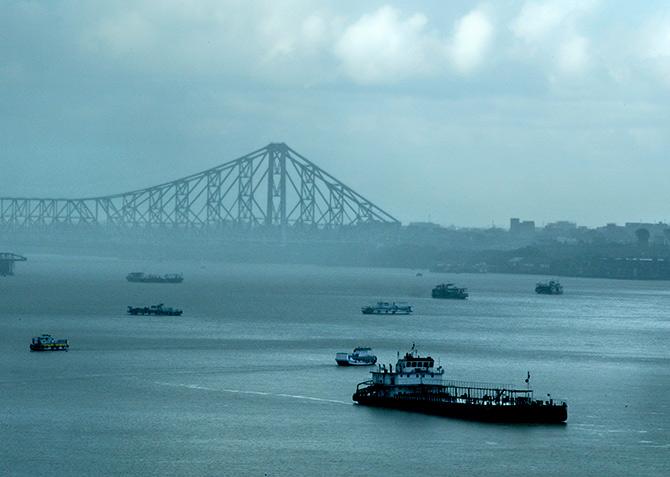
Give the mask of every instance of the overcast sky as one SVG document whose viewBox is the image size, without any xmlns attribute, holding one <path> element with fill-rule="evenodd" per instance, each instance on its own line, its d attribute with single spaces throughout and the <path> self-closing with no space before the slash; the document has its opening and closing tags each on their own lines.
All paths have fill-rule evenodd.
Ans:
<svg viewBox="0 0 670 477">
<path fill-rule="evenodd" d="M 541 223 L 565 218 L 588 226 L 613 222 L 670 220 L 670 3 L 666 1 L 430 1 L 426 2 L 155 0 L 111 1 L 0 1 L 0 196 L 83 197 L 141 188 L 208 168 L 274 142 L 284 142 L 404 222 L 430 220 L 447 225 L 503 225 L 514 215 Z"/>
</svg>

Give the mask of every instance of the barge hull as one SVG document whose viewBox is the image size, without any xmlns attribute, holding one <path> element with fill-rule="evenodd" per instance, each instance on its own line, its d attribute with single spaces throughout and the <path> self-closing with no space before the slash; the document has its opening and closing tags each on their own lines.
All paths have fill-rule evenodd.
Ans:
<svg viewBox="0 0 670 477">
<path fill-rule="evenodd" d="M 473 404 L 454 402 L 407 399 L 369 396 L 354 394 L 352 399 L 362 405 L 400 410 L 474 421 L 509 423 L 563 424 L 567 419 L 567 406 L 551 405 L 526 405 L 522 406 L 510 405 L 495 405 Z"/>
</svg>

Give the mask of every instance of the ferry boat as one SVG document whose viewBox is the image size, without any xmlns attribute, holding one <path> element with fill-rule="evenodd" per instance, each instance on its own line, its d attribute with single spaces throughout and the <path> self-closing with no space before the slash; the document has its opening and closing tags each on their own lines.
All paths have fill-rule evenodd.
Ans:
<svg viewBox="0 0 670 477">
<path fill-rule="evenodd" d="M 556 295 L 563 294 L 563 288 L 561 284 L 556 280 L 550 280 L 547 282 L 538 282 L 536 285 L 535 292 L 539 294 Z"/>
<path fill-rule="evenodd" d="M 466 288 L 462 288 L 458 287 L 451 283 L 445 284 L 440 284 L 433 288 L 432 293 L 432 298 L 449 299 L 466 299 L 469 295 Z"/>
<path fill-rule="evenodd" d="M 372 354 L 372 349 L 368 347 L 356 347 L 352 353 L 346 353 L 340 352 L 336 353 L 336 361 L 339 366 L 367 366 L 374 365 L 377 361 L 377 357 Z"/>
<path fill-rule="evenodd" d="M 127 313 L 133 315 L 146 315 L 169 316 L 180 316 L 183 314 L 183 310 L 170 307 L 166 307 L 162 304 L 141 307 L 127 306 Z"/>
<path fill-rule="evenodd" d="M 126 277 L 127 281 L 131 282 L 148 283 L 179 283 L 183 282 L 183 275 L 179 273 L 171 274 L 160 275 L 150 274 L 146 274 L 142 272 L 130 272 Z"/>
<path fill-rule="evenodd" d="M 42 336 L 33 337 L 29 347 L 31 351 L 67 351 L 69 347 L 68 339 L 54 339 L 51 335 L 47 334 L 40 335 Z"/>
<path fill-rule="evenodd" d="M 413 307 L 406 303 L 402 302 L 400 303 L 378 302 L 374 305 L 370 305 L 362 307 L 361 310 L 363 314 L 394 314 L 407 315 L 413 313 Z"/>
<path fill-rule="evenodd" d="M 444 370 L 441 366 L 435 367 L 435 361 L 429 356 L 421 356 L 414 348 L 397 360 L 396 367 L 381 365 L 372 373 L 372 379 L 358 384 L 356 391 L 351 398 L 360 405 L 383 407 L 477 421 L 521 423 L 564 423 L 567 419 L 567 406 L 565 402 L 553 399 L 549 396 L 548 400 L 535 399 L 531 388 L 523 389 L 513 385 L 493 384 L 444 380 Z M 530 379 L 529 372 L 526 384 Z"/>
</svg>

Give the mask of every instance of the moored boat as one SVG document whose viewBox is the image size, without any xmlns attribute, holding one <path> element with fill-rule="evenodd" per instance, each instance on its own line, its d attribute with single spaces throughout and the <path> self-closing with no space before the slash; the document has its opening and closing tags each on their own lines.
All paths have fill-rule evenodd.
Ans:
<svg viewBox="0 0 670 477">
<path fill-rule="evenodd" d="M 494 422 L 525 423 L 564 423 L 567 419 L 567 406 L 565 402 L 553 399 L 549 396 L 549 400 L 536 400 L 529 386 L 525 389 L 512 385 L 482 383 L 444 380 L 444 370 L 441 366 L 435 367 L 435 361 L 429 356 L 421 356 L 414 348 L 396 361 L 395 371 L 390 363 L 388 368 L 384 365 L 371 372 L 373 379 L 358 384 L 356 391 L 351 398 L 359 404 L 432 414 L 461 419 Z M 529 372 L 526 384 L 531 379 Z"/>
<path fill-rule="evenodd" d="M 363 306 L 360 311 L 364 314 L 396 314 L 407 315 L 413 313 L 413 307 L 406 303 L 402 302 L 398 303 L 394 302 L 393 303 L 385 302 L 378 302 L 374 305 Z"/>
<path fill-rule="evenodd" d="M 432 293 L 432 298 L 449 299 L 466 299 L 469 295 L 466 288 L 462 288 L 458 287 L 451 283 L 444 284 L 440 284 L 433 288 Z"/>
<path fill-rule="evenodd" d="M 127 313 L 133 315 L 145 315 L 168 316 L 180 316 L 183 314 L 183 310 L 170 307 L 165 307 L 163 303 L 156 305 L 135 307 L 129 305 L 127 308 Z"/>
<path fill-rule="evenodd" d="M 68 339 L 54 339 L 51 335 L 47 334 L 40 335 L 42 336 L 33 337 L 29 347 L 31 351 L 67 351 L 69 347 Z"/>
<path fill-rule="evenodd" d="M 146 274 L 142 272 L 130 272 L 126 277 L 127 281 L 131 282 L 148 283 L 180 283 L 184 280 L 183 275 L 179 273 L 171 274 L 158 275 L 152 274 Z"/>
<path fill-rule="evenodd" d="M 346 353 L 340 352 L 336 353 L 336 361 L 339 366 L 367 366 L 374 365 L 377 361 L 377 357 L 372 354 L 372 349 L 368 347 L 356 347 L 352 353 Z"/>
<path fill-rule="evenodd" d="M 563 288 L 561 284 L 556 280 L 550 280 L 547 282 L 538 282 L 536 285 L 535 292 L 539 294 L 556 295 L 563 294 Z"/>
</svg>

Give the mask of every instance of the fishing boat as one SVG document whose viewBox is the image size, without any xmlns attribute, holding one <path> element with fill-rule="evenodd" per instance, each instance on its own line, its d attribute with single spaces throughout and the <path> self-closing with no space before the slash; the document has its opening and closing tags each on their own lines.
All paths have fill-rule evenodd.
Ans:
<svg viewBox="0 0 670 477">
<path fill-rule="evenodd" d="M 530 373 L 527 374 L 525 390 L 522 386 L 445 380 L 442 366 L 435 367 L 435 360 L 429 356 L 421 356 L 413 346 L 411 351 L 398 358 L 395 366 L 379 365 L 377 369 L 371 372 L 372 379 L 358 384 L 356 391 L 351 398 L 360 405 L 372 406 L 418 412 L 468 420 L 517 423 L 564 423 L 567 419 L 567 404 L 548 395 L 548 400 L 536 399 L 529 385 Z"/>
<path fill-rule="evenodd" d="M 151 274 L 146 274 L 142 272 L 130 272 L 126 277 L 127 281 L 131 282 L 144 283 L 180 283 L 184 281 L 183 275 L 179 273 L 159 275 Z"/>
<path fill-rule="evenodd" d="M 183 314 L 183 310 L 175 308 L 169 307 L 165 307 L 162 303 L 157 305 L 143 306 L 138 307 L 129 305 L 127 308 L 127 313 L 133 315 L 145 315 L 168 316 L 180 316 Z"/>
<path fill-rule="evenodd" d="M 33 337 L 29 347 L 31 351 L 67 351 L 69 347 L 68 339 L 54 339 L 51 335 L 47 334 L 42 334 L 41 336 Z"/>
<path fill-rule="evenodd" d="M 554 295 L 558 295 L 563 294 L 563 288 L 561 284 L 556 280 L 550 280 L 547 282 L 538 282 L 535 288 L 535 292 L 539 294 Z"/>
<path fill-rule="evenodd" d="M 339 366 L 367 366 L 374 365 L 377 361 L 377 357 L 372 354 L 372 349 L 368 347 L 356 347 L 352 353 L 348 353 L 340 352 L 336 353 L 336 361 Z"/>
<path fill-rule="evenodd" d="M 374 305 L 370 305 L 362 307 L 361 310 L 363 314 L 394 314 L 407 315 L 413 313 L 413 307 L 406 303 L 402 302 L 398 303 L 394 302 L 393 303 L 385 302 L 378 302 Z"/>
<path fill-rule="evenodd" d="M 432 291 L 432 297 L 442 299 L 466 299 L 469 295 L 466 288 L 462 288 L 458 287 L 451 283 L 437 285 Z"/>
</svg>

